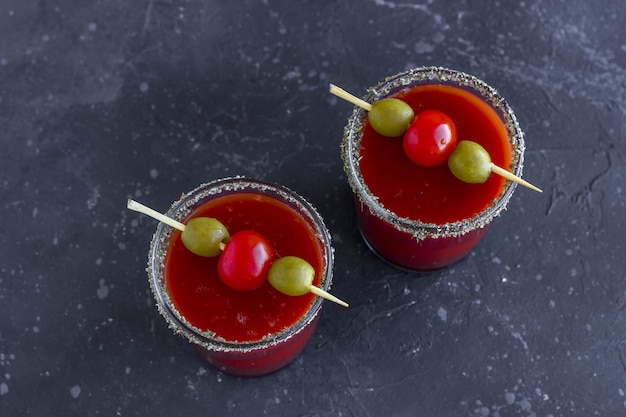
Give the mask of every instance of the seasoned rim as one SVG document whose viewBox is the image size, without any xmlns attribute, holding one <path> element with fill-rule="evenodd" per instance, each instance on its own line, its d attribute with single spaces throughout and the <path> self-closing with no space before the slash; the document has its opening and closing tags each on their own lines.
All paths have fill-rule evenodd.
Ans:
<svg viewBox="0 0 626 417">
<path fill-rule="evenodd" d="M 366 111 L 356 105 L 344 129 L 341 153 L 348 182 L 361 203 L 368 207 L 373 214 L 401 231 L 411 234 L 417 239 L 451 237 L 458 236 L 487 225 L 505 209 L 516 187 L 516 183 L 507 181 L 503 193 L 486 209 L 470 218 L 459 221 L 442 224 L 428 223 L 399 216 L 385 207 L 369 189 L 365 183 L 359 168 L 359 151 Z M 380 99 L 401 88 L 412 85 L 433 83 L 459 86 L 476 94 L 491 106 L 500 116 L 508 133 L 509 141 L 512 146 L 512 157 L 509 169 L 517 176 L 522 177 L 523 161 L 525 147 L 524 136 L 514 113 L 504 98 L 493 88 L 474 76 L 459 71 L 438 67 L 421 67 L 408 70 L 389 77 L 369 89 L 363 99 L 370 103 Z"/>
<path fill-rule="evenodd" d="M 160 222 L 151 241 L 147 269 L 151 290 L 156 300 L 159 313 L 165 318 L 170 328 L 176 333 L 208 350 L 222 352 L 249 352 L 270 347 L 281 343 L 296 335 L 315 319 L 321 307 L 323 300 L 319 297 L 315 297 L 313 302 L 301 319 L 292 326 L 277 333 L 272 333 L 257 341 L 249 342 L 237 342 L 227 341 L 217 336 L 213 332 L 200 330 L 186 320 L 175 307 L 165 287 L 163 273 L 164 263 L 167 247 L 173 228 Z M 196 205 L 221 194 L 229 194 L 241 192 L 255 192 L 270 196 L 288 204 L 296 209 L 302 217 L 306 219 L 313 228 L 324 249 L 324 261 L 325 267 L 321 277 L 322 288 L 328 292 L 332 284 L 332 276 L 334 257 L 330 234 L 317 210 L 301 196 L 284 186 L 244 177 L 229 177 L 202 184 L 175 201 L 165 215 L 179 221 L 186 217 Z"/>
</svg>

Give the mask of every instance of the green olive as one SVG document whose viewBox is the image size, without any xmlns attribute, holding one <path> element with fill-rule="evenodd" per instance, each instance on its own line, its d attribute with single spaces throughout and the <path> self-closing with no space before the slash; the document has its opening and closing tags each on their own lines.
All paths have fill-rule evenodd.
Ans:
<svg viewBox="0 0 626 417">
<path fill-rule="evenodd" d="M 268 272 L 268 281 L 275 289 L 284 294 L 292 296 L 299 296 L 310 292 L 313 280 L 315 276 L 315 270 L 308 262 L 301 258 L 294 256 L 286 256 L 280 258 L 273 262 Z"/>
<path fill-rule="evenodd" d="M 448 164 L 449 168 L 455 177 L 467 183 L 485 183 L 491 174 L 491 159 L 487 151 L 478 143 L 471 141 L 464 140 L 458 142 L 454 150 L 448 158 Z"/>
<path fill-rule="evenodd" d="M 181 234 L 182 241 L 186 248 L 195 254 L 206 257 L 214 257 L 221 254 L 220 244 L 230 239 L 229 233 L 225 226 L 215 218 L 203 217 L 197 217 L 189 220 L 186 224 L 185 230 Z"/>
<path fill-rule="evenodd" d="M 368 119 L 370 124 L 375 131 L 382 135 L 390 137 L 397 137 L 403 135 L 414 118 L 414 114 L 413 110 L 408 104 L 401 100 L 394 98 L 384 98 L 373 103 L 371 109 L 368 114 Z"/>
</svg>

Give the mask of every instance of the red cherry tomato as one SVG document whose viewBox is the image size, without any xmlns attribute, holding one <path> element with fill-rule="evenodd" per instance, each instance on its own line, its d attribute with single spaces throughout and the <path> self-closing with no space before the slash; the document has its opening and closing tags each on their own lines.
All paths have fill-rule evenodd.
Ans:
<svg viewBox="0 0 626 417">
<path fill-rule="evenodd" d="M 408 158 L 417 165 L 426 166 L 435 166 L 445 162 L 455 147 L 457 142 L 457 136 L 456 129 L 452 120 L 445 114 L 437 110 L 426 110 L 417 114 L 415 118 L 404 135 L 403 144 L 404 151 Z"/>
<path fill-rule="evenodd" d="M 254 231 L 248 230 L 244 230 L 233 234 L 224 249 L 218 261 L 218 274 L 222 281 L 228 286 L 236 290 L 249 291 L 255 289 L 266 279 L 268 271 L 275 257 L 273 249 L 269 241 L 264 236 Z"/>
</svg>

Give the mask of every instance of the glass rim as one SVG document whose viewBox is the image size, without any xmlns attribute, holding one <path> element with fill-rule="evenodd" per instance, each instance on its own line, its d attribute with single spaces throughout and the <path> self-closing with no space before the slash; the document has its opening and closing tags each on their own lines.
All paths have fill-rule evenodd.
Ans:
<svg viewBox="0 0 626 417">
<path fill-rule="evenodd" d="M 165 287 L 163 270 L 168 243 L 174 228 L 160 222 L 157 227 L 150 244 L 147 270 L 150 287 L 157 304 L 158 311 L 165 319 L 170 329 L 187 340 L 208 350 L 218 352 L 239 352 L 244 353 L 267 348 L 284 342 L 297 335 L 316 319 L 324 300 L 320 297 L 316 296 L 303 316 L 294 324 L 278 332 L 271 333 L 256 341 L 229 341 L 216 336 L 213 332 L 201 330 L 190 323 L 176 308 Z M 329 292 L 332 282 L 334 255 L 330 233 L 317 209 L 304 198 L 289 188 L 275 183 L 239 176 L 234 176 L 215 180 L 201 184 L 189 192 L 182 194 L 180 198 L 172 203 L 165 215 L 179 221 L 185 218 L 198 203 L 225 193 L 254 192 L 267 195 L 291 206 L 307 221 L 314 231 L 317 238 L 322 244 L 324 251 L 323 255 L 324 265 L 320 280 L 323 289 Z"/>
<path fill-rule="evenodd" d="M 491 205 L 470 218 L 442 224 L 430 223 L 399 216 L 385 207 L 369 189 L 360 173 L 359 162 L 360 158 L 359 151 L 366 111 L 362 108 L 356 105 L 346 124 L 341 145 L 341 155 L 349 184 L 361 204 L 367 206 L 373 215 L 390 224 L 398 230 L 413 235 L 416 239 L 456 237 L 486 226 L 505 209 L 517 185 L 515 182 L 506 181 L 502 192 Z M 466 89 L 474 93 L 497 112 L 505 127 L 509 141 L 512 147 L 510 168 L 515 176 L 522 177 L 525 146 L 524 135 L 514 113 L 508 103 L 497 90 L 475 76 L 459 71 L 443 67 L 425 66 L 403 71 L 389 77 L 369 88 L 362 99 L 370 104 L 401 88 L 413 85 L 433 83 L 456 86 Z"/>
</svg>

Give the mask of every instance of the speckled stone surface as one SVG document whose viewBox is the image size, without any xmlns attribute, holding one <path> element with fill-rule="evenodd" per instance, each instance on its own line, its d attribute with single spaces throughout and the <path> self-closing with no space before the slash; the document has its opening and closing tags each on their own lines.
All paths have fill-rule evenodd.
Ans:
<svg viewBox="0 0 626 417">
<path fill-rule="evenodd" d="M 249 1 L 139 0 L 135 1 L 3 0 L 0 15 L 0 208 L 0 416 L 9 416 L 444 416 L 499 417 L 626 416 L 626 301 L 625 212 L 626 11 L 622 1 L 542 0 L 485 2 L 389 1 L 385 0 Z M 333 234 L 336 253 L 334 293 L 352 304 L 348 309 L 326 303 L 317 331 L 302 356 L 285 369 L 262 378 L 237 378 L 220 373 L 201 361 L 184 341 L 170 332 L 154 305 L 144 268 L 155 221 L 124 208 L 129 196 L 163 211 L 182 193 L 207 180 L 240 174 L 278 182 L 296 190 L 317 207 Z M 518 188 L 507 210 L 468 258 L 445 270 L 418 276 L 389 267 L 367 250 L 357 230 L 351 194 L 343 172 L 339 148 L 343 127 L 353 107 L 328 93 L 329 81 L 358 94 L 388 75 L 420 65 L 439 65 L 471 73 L 495 87 L 511 104 L 526 135 L 525 177 L 545 190 L 542 194 Z"/>
</svg>

